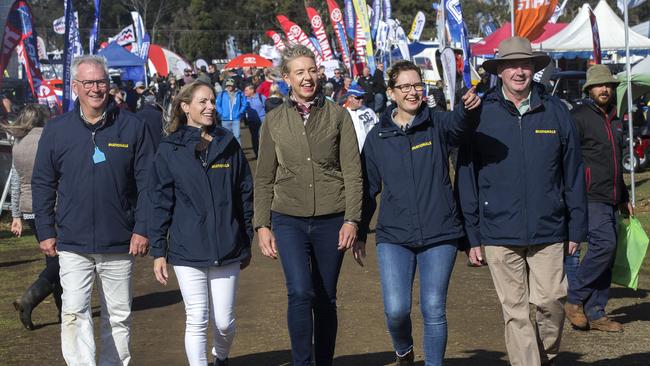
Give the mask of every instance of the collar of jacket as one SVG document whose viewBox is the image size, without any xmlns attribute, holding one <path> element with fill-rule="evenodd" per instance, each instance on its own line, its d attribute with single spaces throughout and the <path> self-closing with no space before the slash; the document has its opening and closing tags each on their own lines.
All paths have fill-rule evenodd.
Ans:
<svg viewBox="0 0 650 366">
<path fill-rule="evenodd" d="M 392 113 L 397 107 L 395 103 L 392 103 L 384 112 L 380 117 L 379 128 L 379 137 L 385 138 L 398 135 L 399 134 L 406 134 L 416 130 L 421 125 L 429 120 L 431 111 L 430 110 L 424 101 L 420 106 L 410 126 L 406 131 L 402 131 L 392 120 Z"/>
<path fill-rule="evenodd" d="M 325 103 L 325 99 L 323 95 L 319 93 L 317 93 L 314 99 L 315 99 L 315 103 L 311 106 L 312 110 L 314 108 L 319 109 L 323 107 Z M 293 101 L 289 95 L 284 102 L 288 108 L 297 108 L 296 106 L 296 102 Z"/>
<path fill-rule="evenodd" d="M 119 115 L 120 109 L 114 101 L 110 97 L 106 106 L 106 115 L 104 123 L 98 129 L 102 129 L 113 124 Z M 74 112 L 77 117 L 82 124 L 86 127 L 88 127 L 86 122 L 81 118 L 81 109 L 79 99 L 76 99 L 74 106 Z M 119 136 L 119 130 L 118 132 L 118 138 Z"/>
<path fill-rule="evenodd" d="M 178 146 L 189 147 L 192 151 L 196 149 L 196 145 L 201 141 L 200 132 L 199 128 L 192 127 L 185 125 L 180 125 L 178 130 L 167 137 L 160 143 L 169 143 Z M 212 126 L 207 132 L 213 137 L 213 141 L 210 144 L 210 149 L 214 149 L 216 146 L 216 156 L 222 153 L 234 138 L 233 135 L 227 132 L 223 129 L 215 126 Z"/>
<path fill-rule="evenodd" d="M 616 116 L 617 112 L 614 103 L 610 103 L 608 106 L 608 110 L 604 110 L 596 104 L 594 100 L 590 98 L 585 98 L 582 103 L 599 115 L 609 120 L 613 120 Z"/>
<path fill-rule="evenodd" d="M 498 102 L 513 115 L 519 116 L 519 112 L 514 103 L 506 99 L 503 94 L 502 89 L 503 84 L 501 78 L 499 78 L 495 86 L 487 91 L 484 97 L 484 102 Z M 543 85 L 532 80 L 530 98 L 530 106 L 529 110 L 526 114 L 534 111 L 543 106 L 544 101 L 546 100 L 548 96 Z"/>
</svg>

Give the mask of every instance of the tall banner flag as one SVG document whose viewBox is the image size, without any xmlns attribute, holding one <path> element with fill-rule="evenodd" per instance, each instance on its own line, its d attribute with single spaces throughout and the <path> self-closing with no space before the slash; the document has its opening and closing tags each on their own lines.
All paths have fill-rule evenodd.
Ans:
<svg viewBox="0 0 650 366">
<path fill-rule="evenodd" d="M 26 7 L 28 5 L 23 1 L 15 1 L 9 11 L 5 25 L 2 43 L 2 50 L 0 54 L 0 84 L 1 84 L 5 69 L 6 69 L 10 60 L 14 50 L 21 42 L 23 35 L 22 15 L 19 9 L 22 7 Z"/>
<path fill-rule="evenodd" d="M 626 5 L 627 5 L 629 9 L 636 7 L 644 3 L 646 1 L 644 0 L 618 0 L 617 2 L 617 6 L 619 10 L 623 13 Z"/>
<path fill-rule="evenodd" d="M 418 11 L 413 21 L 410 33 L 409 32 L 408 38 L 413 41 L 417 42 L 420 38 L 424 29 L 425 23 L 425 15 L 422 11 Z"/>
<path fill-rule="evenodd" d="M 589 17 L 591 25 L 593 44 L 593 53 L 594 61 L 597 65 L 602 63 L 601 54 L 602 56 L 599 33 L 596 17 L 592 10 L 589 6 Z"/>
<path fill-rule="evenodd" d="M 284 42 L 279 34 L 273 30 L 268 30 L 264 33 L 273 40 L 275 48 L 277 49 L 277 51 L 281 52 L 286 49 L 286 44 L 285 46 Z"/>
<path fill-rule="evenodd" d="M 379 28 L 379 23 L 382 17 L 382 0 L 374 0 L 372 6 L 371 29 L 371 31 L 372 39 L 375 40 L 377 36 L 378 26 Z"/>
<path fill-rule="evenodd" d="M 356 29 L 356 17 L 353 2 L 353 0 L 344 0 L 344 13 L 345 11 L 344 23 L 346 27 L 346 32 L 350 40 L 355 39 Z"/>
<path fill-rule="evenodd" d="M 557 22 L 558 18 L 564 14 L 565 8 L 567 4 L 568 0 L 563 0 L 563 1 L 561 5 L 556 5 L 553 15 L 551 17 L 548 22 L 553 24 Z"/>
<path fill-rule="evenodd" d="M 365 35 L 358 19 L 355 23 L 355 28 L 354 53 L 354 63 L 352 71 L 353 77 L 361 75 L 364 67 L 366 64 L 366 40 Z"/>
<path fill-rule="evenodd" d="M 285 33 L 290 40 L 295 40 L 296 43 L 303 45 L 307 47 L 314 53 L 316 60 L 317 65 L 320 65 L 323 61 L 322 56 L 304 31 L 295 23 L 291 21 L 286 17 L 282 15 L 278 15 L 277 17 Z"/>
<path fill-rule="evenodd" d="M 390 45 L 388 41 L 388 37 L 389 29 L 388 24 L 381 19 L 378 24 L 377 33 L 375 40 L 375 45 L 377 49 L 385 53 L 390 50 Z"/>
<path fill-rule="evenodd" d="M 145 33 L 143 39 L 142 44 L 139 50 L 139 56 L 141 59 L 146 61 L 148 57 L 149 48 L 151 43 L 150 37 L 148 33 Z"/>
<path fill-rule="evenodd" d="M 408 60 L 411 58 L 410 53 L 408 46 L 408 41 L 405 32 L 399 23 L 400 22 L 395 22 L 395 31 L 394 36 L 403 59 Z"/>
<path fill-rule="evenodd" d="M 137 47 L 132 47 L 131 52 L 139 55 L 141 49 L 143 45 L 143 40 L 145 32 L 144 24 L 140 15 L 138 12 L 131 12 L 131 16 L 133 21 L 135 32 Z"/>
<path fill-rule="evenodd" d="M 514 11 L 515 25 L 515 34 L 518 36 L 529 39 L 531 42 L 539 37 L 544 31 L 544 27 L 553 14 L 557 5 L 558 0 L 530 1 L 532 0 L 517 0 Z"/>
<path fill-rule="evenodd" d="M 333 56 L 329 41 L 325 29 L 324 24 L 320 15 L 315 8 L 311 7 L 306 7 L 307 14 L 313 31 L 313 33 L 317 40 L 321 52 L 323 56 L 323 61 L 328 61 L 333 59 Z"/>
<path fill-rule="evenodd" d="M 364 34 L 365 44 L 365 56 L 367 65 L 372 75 L 374 74 L 376 68 L 375 63 L 373 45 L 371 33 L 370 28 L 370 21 L 368 13 L 368 8 L 365 0 L 353 0 L 355 11 L 359 25 Z"/>
<path fill-rule="evenodd" d="M 71 65 L 74 58 L 83 54 L 83 49 L 80 41 L 78 24 L 78 16 L 73 7 L 72 0 L 66 0 L 64 8 L 65 20 L 66 27 L 65 34 L 65 41 L 63 59 L 63 112 L 67 112 L 73 109 L 75 96 L 73 96 L 71 84 Z"/>
<path fill-rule="evenodd" d="M 108 40 L 109 43 L 116 41 L 118 45 L 123 46 L 136 42 L 135 30 L 132 24 L 121 30 L 118 34 L 113 37 L 110 37 Z"/>
<path fill-rule="evenodd" d="M 468 34 L 466 26 L 463 19 L 463 15 L 461 5 L 459 0 L 445 0 L 445 7 L 446 11 L 445 16 L 451 40 L 455 47 L 460 46 L 463 50 L 464 67 L 463 68 L 463 79 L 466 87 L 471 87 L 471 71 L 469 61 L 471 57 Z"/>
<path fill-rule="evenodd" d="M 337 3 L 333 0 L 327 0 L 328 7 L 330 15 L 330 19 L 335 32 L 343 62 L 347 69 L 351 71 L 351 59 L 350 50 L 347 41 L 348 41 L 345 24 L 343 19 L 343 15 Z"/>
<path fill-rule="evenodd" d="M 383 17 L 386 22 L 390 19 L 392 18 L 392 13 L 391 0 L 383 0 Z"/>
<path fill-rule="evenodd" d="M 276 18 L 280 24 L 284 31 L 287 39 L 290 46 L 299 44 L 297 38 L 291 33 L 286 31 L 283 25 L 285 23 L 290 22 L 290 20 L 285 16 L 280 14 L 276 16 Z"/>
<path fill-rule="evenodd" d="M 94 54 L 97 46 L 97 42 L 99 29 L 100 16 L 101 12 L 101 0 L 94 0 L 94 17 L 93 24 L 89 40 L 89 54 Z"/>
<path fill-rule="evenodd" d="M 440 57 L 443 70 L 443 76 L 445 80 L 445 84 L 446 86 L 448 99 L 450 100 L 450 107 L 452 111 L 455 105 L 456 83 L 456 62 L 455 55 L 452 49 L 447 47 L 441 52 Z"/>
</svg>

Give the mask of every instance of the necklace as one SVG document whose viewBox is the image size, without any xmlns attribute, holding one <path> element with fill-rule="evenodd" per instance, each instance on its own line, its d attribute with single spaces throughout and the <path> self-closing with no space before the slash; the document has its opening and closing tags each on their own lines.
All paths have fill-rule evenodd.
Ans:
<svg viewBox="0 0 650 366">
<path fill-rule="evenodd" d="M 199 154 L 199 158 L 201 162 L 203 167 L 207 167 L 208 161 L 208 156 L 209 146 L 206 146 L 205 151 L 205 158 L 202 157 L 200 151 Z"/>
</svg>

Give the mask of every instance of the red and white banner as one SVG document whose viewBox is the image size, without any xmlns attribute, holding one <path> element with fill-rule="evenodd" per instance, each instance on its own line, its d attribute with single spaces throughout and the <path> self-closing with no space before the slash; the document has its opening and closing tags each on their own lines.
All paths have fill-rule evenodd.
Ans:
<svg viewBox="0 0 650 366">
<path fill-rule="evenodd" d="M 347 41 L 348 40 L 346 32 L 342 13 L 337 3 L 333 0 L 327 0 L 328 7 L 333 28 L 334 28 L 338 43 L 340 52 L 342 56 L 343 61 L 346 67 L 351 70 L 351 57 L 349 47 Z"/>
<path fill-rule="evenodd" d="M 285 46 L 284 42 L 279 34 L 273 30 L 268 30 L 264 33 L 273 40 L 275 48 L 280 52 L 281 52 L 286 49 L 286 44 Z"/>
<path fill-rule="evenodd" d="M 295 23 L 289 20 L 286 16 L 278 15 L 277 18 L 280 22 L 281 26 L 287 37 L 291 41 L 295 41 L 295 43 L 303 45 L 310 49 L 314 53 L 316 60 L 317 65 L 320 65 L 323 61 L 322 56 L 317 49 L 313 44 L 305 32 Z"/>
<path fill-rule="evenodd" d="M 108 41 L 110 43 L 116 41 L 118 45 L 122 46 L 136 42 L 136 34 L 132 24 L 123 29 L 116 35 L 114 37 L 110 37 Z"/>
<path fill-rule="evenodd" d="M 590 6 L 589 9 L 589 17 L 591 25 L 593 42 L 593 53 L 594 61 L 597 65 L 602 63 L 601 54 L 602 56 L 599 33 L 596 16 Z"/>
<path fill-rule="evenodd" d="M 366 64 L 366 42 L 367 42 L 363 28 L 358 20 L 355 23 L 354 53 L 353 77 L 362 75 L 363 69 Z"/>
<path fill-rule="evenodd" d="M 333 60 L 333 55 L 323 22 L 321 17 L 315 8 L 311 7 L 306 7 L 306 10 L 314 35 L 318 41 L 323 58 L 324 61 Z"/>
</svg>

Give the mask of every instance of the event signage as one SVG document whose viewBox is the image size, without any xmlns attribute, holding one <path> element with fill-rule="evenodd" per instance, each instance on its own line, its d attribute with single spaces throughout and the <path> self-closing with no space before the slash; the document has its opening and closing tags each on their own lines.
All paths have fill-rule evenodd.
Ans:
<svg viewBox="0 0 650 366">
<path fill-rule="evenodd" d="M 352 73 L 354 77 L 361 75 L 365 65 L 366 57 L 365 53 L 366 49 L 366 40 L 365 35 L 358 19 L 355 23 L 355 28 L 354 53 L 354 63 Z"/>
<path fill-rule="evenodd" d="M 351 40 L 355 38 L 356 32 L 356 18 L 354 6 L 353 4 L 353 0 L 344 0 L 344 23 L 346 27 L 346 32 L 348 36 Z"/>
<path fill-rule="evenodd" d="M 371 33 L 370 28 L 370 21 L 368 13 L 368 8 L 365 0 L 353 0 L 357 20 L 361 29 L 364 34 L 365 44 L 365 57 L 367 65 L 370 70 L 371 74 L 374 74 L 376 66 L 375 65 L 373 45 Z"/>
<path fill-rule="evenodd" d="M 264 33 L 273 40 L 275 48 L 280 52 L 286 49 L 286 44 L 285 46 L 284 42 L 279 34 L 273 30 L 268 30 Z"/>
<path fill-rule="evenodd" d="M 589 8 L 589 16 L 591 27 L 592 32 L 593 48 L 593 57 L 596 64 L 602 64 L 602 57 L 599 33 L 596 16 L 590 6 Z"/>
<path fill-rule="evenodd" d="M 471 87 L 471 74 L 469 62 L 471 56 L 467 29 L 463 19 L 462 6 L 461 8 L 460 0 L 445 0 L 445 5 L 444 7 L 446 11 L 445 16 L 446 23 L 448 27 L 449 33 L 453 46 L 462 48 L 463 52 L 464 65 L 463 70 L 463 79 L 466 87 Z"/>
<path fill-rule="evenodd" d="M 101 0 L 94 0 L 94 16 L 93 25 L 90 36 L 89 41 L 89 53 L 94 55 L 97 45 L 97 40 L 99 29 L 100 16 L 101 12 L 100 13 L 101 7 Z"/>
<path fill-rule="evenodd" d="M 117 42 L 118 45 L 123 46 L 130 44 L 136 41 L 134 28 L 132 24 L 122 29 L 116 36 L 109 38 L 108 42 L 110 43 L 114 41 Z"/>
<path fill-rule="evenodd" d="M 64 8 L 66 25 L 65 40 L 63 63 L 63 112 L 67 112 L 73 109 L 74 105 L 74 98 L 71 83 L 71 68 L 72 60 L 76 57 L 83 54 L 83 49 L 79 40 L 78 19 L 77 13 L 74 10 L 72 0 L 66 0 Z"/>
<path fill-rule="evenodd" d="M 323 62 L 322 56 L 306 34 L 297 24 L 289 20 L 286 16 L 278 15 L 277 17 L 280 22 L 283 29 L 285 33 L 290 40 L 295 40 L 299 44 L 303 45 L 307 47 L 314 53 L 316 60 L 317 65 L 319 65 Z M 279 20 L 281 19 L 285 21 Z"/>
<path fill-rule="evenodd" d="M 515 34 L 518 36 L 529 39 L 531 42 L 538 38 L 544 31 L 544 26 L 552 16 L 555 10 L 558 0 L 517 0 L 514 11 L 515 25 Z"/>
<path fill-rule="evenodd" d="M 384 20 L 387 21 L 392 18 L 392 12 L 391 1 L 389 0 L 383 0 L 383 12 Z"/>
<path fill-rule="evenodd" d="M 425 23 L 425 15 L 422 11 L 418 11 L 413 21 L 410 33 L 409 32 L 408 38 L 415 42 L 419 41 L 420 38 L 424 29 Z"/>
<path fill-rule="evenodd" d="M 452 49 L 448 47 L 445 47 L 440 54 L 440 58 L 443 71 L 443 76 L 445 80 L 445 84 L 447 91 L 447 95 L 450 101 L 450 107 L 452 111 L 454 109 L 456 89 L 456 62 L 455 55 Z"/>
<path fill-rule="evenodd" d="M 382 0 L 374 0 L 372 6 L 371 29 L 371 33 L 373 41 L 374 40 L 376 40 L 379 23 L 381 19 L 382 13 Z"/>
<path fill-rule="evenodd" d="M 135 33 L 135 39 L 137 46 L 132 44 L 131 52 L 137 55 L 141 55 L 141 49 L 143 48 L 144 36 L 145 33 L 144 24 L 139 12 L 130 12 L 133 22 Z"/>
<path fill-rule="evenodd" d="M 333 59 L 333 55 L 321 16 L 314 7 L 306 7 L 306 9 L 315 38 L 316 37 L 318 45 L 320 45 L 320 50 L 323 56 L 323 60 L 326 61 Z"/>
<path fill-rule="evenodd" d="M 344 63 L 346 68 L 351 71 L 351 59 L 350 50 L 347 41 L 348 41 L 347 37 L 345 23 L 344 25 L 343 15 L 337 3 L 333 0 L 327 0 L 328 7 L 330 15 L 330 19 L 335 32 L 339 47 L 340 52 Z"/>
<path fill-rule="evenodd" d="M 53 28 L 55 33 L 61 35 L 65 34 L 65 16 L 58 18 L 53 21 Z"/>
</svg>

